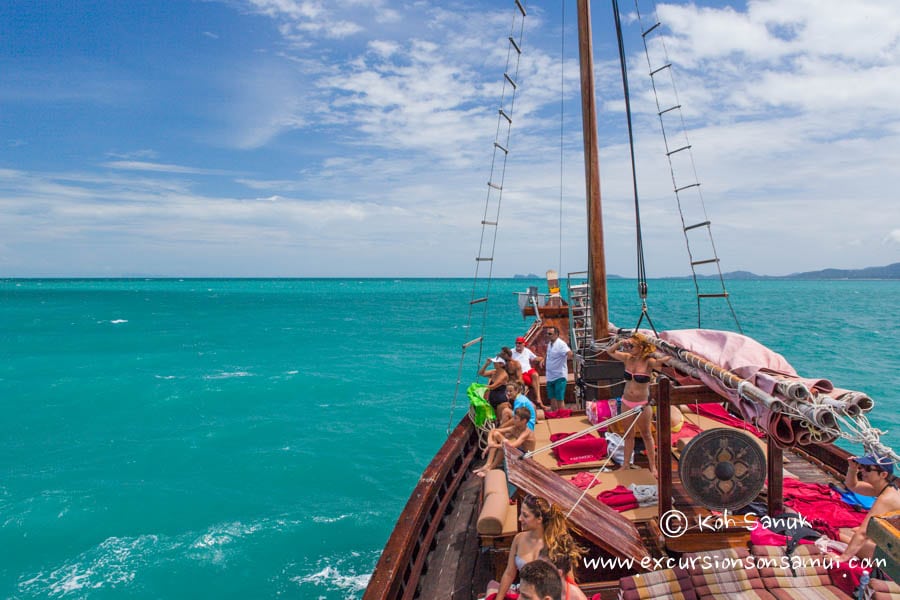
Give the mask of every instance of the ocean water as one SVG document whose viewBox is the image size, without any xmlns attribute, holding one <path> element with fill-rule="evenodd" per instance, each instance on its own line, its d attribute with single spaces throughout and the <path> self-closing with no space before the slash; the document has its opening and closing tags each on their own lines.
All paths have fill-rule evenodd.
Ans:
<svg viewBox="0 0 900 600">
<path fill-rule="evenodd" d="M 461 344 L 479 334 L 465 329 L 471 281 L 459 279 L 333 279 L 325 280 L 0 280 L 0 598 L 359 598 L 383 546 L 420 473 L 464 410 L 461 398 L 453 411 Z M 865 390 L 877 401 L 872 424 L 886 430 L 888 444 L 900 447 L 900 379 L 895 341 L 900 338 L 900 281 L 741 281 L 728 284 L 745 332 L 786 356 L 802 375 L 829 377 L 839 386 Z M 696 320 L 691 284 L 683 280 L 651 280 L 650 315 L 658 329 L 692 327 Z M 516 311 L 514 293 L 540 281 L 500 280 L 495 284 L 485 336 L 490 354 L 525 330 L 527 323 Z M 634 326 L 640 311 L 633 280 L 611 282 L 610 315 L 619 326 Z M 476 351 L 461 366 L 463 387 L 475 376 Z M 723 316 L 710 324 L 728 326 Z"/>
</svg>

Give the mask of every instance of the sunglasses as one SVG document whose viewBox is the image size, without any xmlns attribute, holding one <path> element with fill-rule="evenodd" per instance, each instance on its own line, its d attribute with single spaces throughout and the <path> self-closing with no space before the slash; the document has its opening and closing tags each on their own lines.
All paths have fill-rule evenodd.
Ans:
<svg viewBox="0 0 900 600">
<path fill-rule="evenodd" d="M 875 466 L 871 465 L 866 465 L 858 467 L 860 472 L 864 471 L 866 472 L 878 471 L 882 470 Z"/>
</svg>

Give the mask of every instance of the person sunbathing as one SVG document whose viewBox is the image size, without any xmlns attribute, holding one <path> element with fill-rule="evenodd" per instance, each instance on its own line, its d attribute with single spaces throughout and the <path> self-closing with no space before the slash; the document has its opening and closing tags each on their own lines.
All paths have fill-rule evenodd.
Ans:
<svg viewBox="0 0 900 600">
<path fill-rule="evenodd" d="M 630 338 L 619 340 L 607 349 L 609 356 L 624 363 L 626 384 L 622 397 L 623 411 L 638 407 L 643 407 L 636 424 L 644 441 L 651 473 L 654 477 L 658 477 L 656 461 L 656 448 L 651 430 L 652 412 L 649 406 L 649 386 L 651 379 L 651 371 L 668 362 L 669 357 L 655 357 L 655 347 L 636 336 Z M 632 426 L 635 416 L 622 424 L 628 432 L 624 441 L 624 456 L 623 469 L 632 468 L 631 459 L 635 443 L 636 428 Z M 627 351 L 619 350 L 624 347 Z"/>
<path fill-rule="evenodd" d="M 863 521 L 854 531 L 844 552 L 837 559 L 841 561 L 847 561 L 854 557 L 870 559 L 874 556 L 875 543 L 865 534 L 871 517 L 900 510 L 900 491 L 893 482 L 894 464 L 890 457 L 869 454 L 864 456 L 849 459 L 844 484 L 852 491 L 861 495 L 874 496 L 876 500 Z"/>
<path fill-rule="evenodd" d="M 488 439 L 488 444 L 483 454 L 487 453 L 486 464 L 472 472 L 481 477 L 485 477 L 488 471 L 497 468 L 502 464 L 504 457 L 503 447 L 507 446 L 521 449 L 524 453 L 535 449 L 535 433 L 527 426 L 532 413 L 526 407 L 521 407 L 514 411 L 513 418 L 509 425 L 491 430 Z"/>
</svg>

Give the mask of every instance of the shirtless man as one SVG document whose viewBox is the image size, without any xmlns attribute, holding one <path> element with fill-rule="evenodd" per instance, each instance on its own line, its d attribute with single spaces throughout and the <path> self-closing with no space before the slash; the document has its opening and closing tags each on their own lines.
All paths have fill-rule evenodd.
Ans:
<svg viewBox="0 0 900 600">
<path fill-rule="evenodd" d="M 900 510 L 900 492 L 893 482 L 894 465 L 892 459 L 872 454 L 850 459 L 844 483 L 852 491 L 861 495 L 872 496 L 876 498 L 875 502 L 862 523 L 855 529 L 846 549 L 837 559 L 841 561 L 846 561 L 854 557 L 871 560 L 876 545 L 866 536 L 866 530 L 871 517 Z"/>
<path fill-rule="evenodd" d="M 493 429 L 488 437 L 487 456 L 485 464 L 473 473 L 484 478 L 489 470 L 501 466 L 504 456 L 502 450 L 504 445 L 520 449 L 524 452 L 533 451 L 535 447 L 535 432 L 528 427 L 528 423 L 531 417 L 531 413 L 527 407 L 520 407 L 515 410 L 510 424 L 505 427 Z"/>
</svg>

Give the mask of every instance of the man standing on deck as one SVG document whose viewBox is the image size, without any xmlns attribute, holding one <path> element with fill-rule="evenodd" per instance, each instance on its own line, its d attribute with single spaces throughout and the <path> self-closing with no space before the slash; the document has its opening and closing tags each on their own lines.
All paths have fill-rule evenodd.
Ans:
<svg viewBox="0 0 900 600">
<path fill-rule="evenodd" d="M 865 535 L 869 520 L 873 517 L 900 510 L 900 492 L 893 482 L 894 463 L 890 457 L 883 457 L 873 454 L 860 457 L 849 459 L 844 483 L 852 491 L 861 495 L 873 496 L 877 499 L 863 521 L 856 529 L 845 550 L 837 559 L 843 562 L 853 558 L 872 559 L 876 545 Z"/>
<path fill-rule="evenodd" d="M 573 357 L 573 352 L 565 342 L 559 338 L 559 331 L 557 327 L 551 326 L 546 329 L 549 340 L 545 361 L 546 367 L 546 375 L 547 395 L 550 401 L 551 411 L 557 411 L 565 407 L 565 395 L 568 372 L 568 360 Z"/>
<path fill-rule="evenodd" d="M 539 408 L 546 409 L 541 399 L 539 375 L 532 365 L 532 360 L 540 360 L 537 355 L 525 346 L 525 338 L 520 336 L 515 341 L 515 346 L 511 353 L 512 358 L 520 364 L 522 368 L 522 377 L 525 384 L 533 390 L 535 399 L 535 403 Z"/>
</svg>

